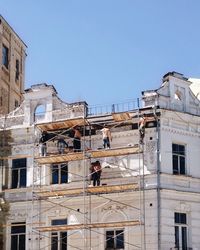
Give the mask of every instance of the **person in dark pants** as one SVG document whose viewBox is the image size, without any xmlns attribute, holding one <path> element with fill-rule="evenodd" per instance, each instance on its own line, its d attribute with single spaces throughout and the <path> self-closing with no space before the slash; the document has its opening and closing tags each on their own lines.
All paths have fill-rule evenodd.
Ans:
<svg viewBox="0 0 200 250">
<path fill-rule="evenodd" d="M 46 156 L 47 152 L 47 146 L 46 142 L 48 141 L 48 135 L 46 131 L 43 131 L 39 141 L 39 146 L 40 156 Z"/>
<path fill-rule="evenodd" d="M 99 161 L 95 161 L 97 162 L 92 163 L 92 167 L 91 169 L 92 173 L 90 174 L 92 174 L 93 186 L 100 186 L 100 182 L 101 174 L 102 170 L 101 165 Z"/>
<path fill-rule="evenodd" d="M 68 145 L 62 137 L 60 137 L 57 142 L 57 146 L 59 154 L 63 154 L 66 147 L 67 149 L 68 147 Z"/>
<path fill-rule="evenodd" d="M 104 124 L 104 125 L 103 129 L 101 129 L 103 140 L 103 144 L 104 148 L 110 148 L 110 143 L 112 140 L 110 129 Z"/>
<path fill-rule="evenodd" d="M 76 128 L 73 128 L 74 135 L 73 144 L 74 152 L 80 152 L 81 150 L 81 133 L 78 128 L 79 127 L 74 127 Z"/>
</svg>

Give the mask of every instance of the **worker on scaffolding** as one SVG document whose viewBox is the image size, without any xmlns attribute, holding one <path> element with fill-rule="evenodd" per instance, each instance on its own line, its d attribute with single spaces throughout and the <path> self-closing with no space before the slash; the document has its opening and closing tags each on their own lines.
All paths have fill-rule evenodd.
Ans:
<svg viewBox="0 0 200 250">
<path fill-rule="evenodd" d="M 93 186 L 100 186 L 100 182 L 101 174 L 102 170 L 101 165 L 99 161 L 98 161 L 91 163 L 91 169 L 90 167 L 91 173 L 91 179 L 93 182 Z"/>
<path fill-rule="evenodd" d="M 144 144 L 145 131 L 146 121 L 147 123 L 147 118 L 146 114 L 142 114 L 141 118 L 139 120 L 139 137 L 140 135 L 139 142 L 140 144 Z"/>
<path fill-rule="evenodd" d="M 110 143 L 112 140 L 111 132 L 109 128 L 108 128 L 106 124 L 104 124 L 103 129 L 101 129 L 103 140 L 103 147 L 106 148 L 110 148 Z"/>
<path fill-rule="evenodd" d="M 73 140 L 73 144 L 74 152 L 80 152 L 81 150 L 81 133 L 78 126 L 77 126 L 73 128 L 74 136 Z"/>
<path fill-rule="evenodd" d="M 41 136 L 39 140 L 39 150 L 40 156 L 46 156 L 47 152 L 47 146 L 46 142 L 48 141 L 48 133 L 45 131 L 43 131 Z"/>
<path fill-rule="evenodd" d="M 68 148 L 68 144 L 64 139 L 63 137 L 59 137 L 57 143 L 57 147 L 59 155 L 60 154 L 64 154 L 65 147 L 66 148 Z"/>
</svg>

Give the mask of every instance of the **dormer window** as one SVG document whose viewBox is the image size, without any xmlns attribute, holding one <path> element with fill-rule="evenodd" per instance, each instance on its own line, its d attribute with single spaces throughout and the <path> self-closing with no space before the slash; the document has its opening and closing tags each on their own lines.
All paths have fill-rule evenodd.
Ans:
<svg viewBox="0 0 200 250">
<path fill-rule="evenodd" d="M 175 100 L 181 101 L 182 100 L 182 96 L 180 91 L 178 90 L 177 90 L 174 95 Z"/>
</svg>

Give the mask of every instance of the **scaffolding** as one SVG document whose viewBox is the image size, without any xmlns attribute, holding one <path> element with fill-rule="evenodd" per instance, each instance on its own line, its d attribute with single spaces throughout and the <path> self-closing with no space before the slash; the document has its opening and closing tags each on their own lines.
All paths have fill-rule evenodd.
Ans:
<svg viewBox="0 0 200 250">
<path fill-rule="evenodd" d="M 32 221 L 27 223 L 31 228 L 31 234 L 34 239 L 33 235 L 38 235 L 39 240 L 45 237 L 50 238 L 49 233 L 69 231 L 72 236 L 81 231 L 82 232 L 83 246 L 77 246 L 69 243 L 70 249 L 90 250 L 99 248 L 94 243 L 94 238 L 92 234 L 99 234 L 105 238 L 105 232 L 101 232 L 95 231 L 101 229 L 127 229 L 128 233 L 136 227 L 140 229 L 140 244 L 133 244 L 127 241 L 123 242 L 132 249 L 146 249 L 145 228 L 145 197 L 144 168 L 144 146 L 132 141 L 127 145 L 120 145 L 120 143 L 108 149 L 100 148 L 93 148 L 91 143 L 93 136 L 97 137 L 96 133 L 92 134 L 91 130 L 98 131 L 106 122 L 111 129 L 117 129 L 115 134 L 119 133 L 120 129 L 127 126 L 129 130 L 134 128 L 137 132 L 136 124 L 138 124 L 141 110 L 130 112 L 123 112 L 108 114 L 107 118 L 103 117 L 95 120 L 94 117 L 80 117 L 58 121 L 35 124 L 34 130 L 36 135 L 45 131 L 53 136 L 46 142 L 51 144 L 59 136 L 66 136 L 66 132 L 77 126 L 82 127 L 82 148 L 80 152 L 76 152 L 68 148 L 63 154 L 59 154 L 50 144 L 49 150 L 47 155 L 43 156 L 38 156 L 38 142 L 35 142 L 34 155 L 23 155 L 0 157 L 3 159 L 14 159 L 24 157 L 34 159 L 32 186 Z M 137 157 L 138 167 L 137 173 L 131 178 L 122 177 L 118 183 L 118 177 L 109 178 L 108 183 L 104 183 L 100 186 L 92 186 L 91 184 L 89 168 L 93 159 L 100 159 L 104 160 L 110 158 L 115 159 L 114 162 L 120 168 L 118 162 L 122 159 L 132 157 L 133 155 Z M 80 163 L 83 171 L 80 173 L 78 181 L 56 186 L 47 184 L 43 180 L 46 176 L 51 174 L 49 170 L 53 164 L 60 164 L 64 166 L 70 162 Z M 92 213 L 93 205 L 96 204 L 96 208 L 105 206 L 108 202 L 126 207 L 137 211 L 135 218 L 121 219 L 113 221 L 99 221 L 99 218 L 93 219 Z M 80 214 L 79 220 L 70 224 L 60 225 L 51 225 L 49 220 L 44 220 L 43 216 L 53 209 L 57 211 L 58 206 L 72 212 Z M 137 206 L 122 200 L 124 193 L 130 197 L 133 193 L 137 193 Z M 70 205 L 65 205 L 64 200 L 70 200 L 73 204 L 73 200 L 80 202 L 83 209 L 77 209 Z M 45 248 L 38 239 L 37 249 L 41 250 Z M 149 112 L 149 118 L 151 115 L 151 120 L 156 122 L 155 115 Z M 125 172 L 133 172 L 133 170 L 123 166 Z M 35 250 L 35 244 L 33 240 L 31 250 Z M 100 134 L 97 135 L 99 136 L 93 140 L 99 140 Z M 60 218 L 59 214 L 53 218 Z M 118 237 L 118 234 L 112 237 L 114 238 Z"/>
<path fill-rule="evenodd" d="M 83 167 L 82 186 L 71 187 L 57 188 L 53 190 L 51 187 L 44 187 L 41 183 L 40 179 L 40 186 L 33 184 L 33 207 L 36 200 L 39 210 L 38 214 L 39 221 L 32 226 L 32 231 L 41 235 L 42 233 L 64 231 L 70 231 L 74 232 L 82 230 L 83 232 L 83 241 L 81 247 L 71 245 L 72 249 L 85 249 L 83 250 L 95 249 L 91 236 L 95 229 L 104 228 L 130 228 L 138 226 L 140 227 L 140 236 L 141 240 L 140 245 L 132 245 L 130 242 L 131 249 L 146 249 L 145 234 L 145 217 L 144 190 L 144 180 L 143 153 L 144 149 L 143 146 L 137 143 L 131 143 L 130 145 L 113 147 L 109 149 L 93 149 L 90 147 L 86 146 L 86 141 L 91 147 L 91 128 L 98 129 L 107 121 L 100 119 L 95 121 L 87 117 L 79 117 L 79 118 L 36 124 L 35 125 L 35 129 L 43 132 L 53 133 L 55 137 L 58 135 L 64 135 L 66 131 L 68 131 L 76 126 L 81 126 L 83 133 L 82 143 L 83 145 L 81 152 L 68 151 L 62 154 L 48 152 L 47 156 L 33 156 L 37 166 L 40 170 L 42 166 L 49 166 L 53 164 L 63 164 L 71 162 L 82 162 Z M 132 181 L 124 179 L 125 183 L 109 184 L 98 186 L 91 186 L 90 179 L 90 174 L 88 174 L 89 165 L 91 164 L 92 159 L 106 159 L 110 157 L 114 158 L 131 156 L 132 155 L 138 155 L 138 166 L 139 172 L 137 177 Z M 40 211 L 42 206 L 42 202 L 49 202 L 56 207 L 61 206 L 65 207 L 61 201 L 61 203 L 57 202 L 64 199 L 81 199 L 83 204 L 82 223 L 69 224 L 65 225 L 56 225 L 40 226 L 45 223 L 41 221 L 41 215 L 44 211 Z M 118 203 L 139 211 L 137 219 L 130 220 L 106 222 L 92 221 L 91 215 L 92 205 L 92 196 L 100 198 L 102 196 L 104 200 L 111 201 Z M 116 128 L 119 126 L 132 126 L 133 123 L 138 124 L 139 111 L 134 112 L 125 112 L 113 113 L 108 123 L 111 128 Z M 130 194 L 133 192 L 138 192 L 138 206 L 136 207 L 132 206 L 117 199 L 110 198 L 112 194 L 122 194 L 126 193 Z M 86 127 L 90 129 L 87 137 L 85 131 Z M 73 211 L 72 207 L 67 206 L 66 209 Z M 129 246 L 129 241 L 124 243 Z M 36 217 L 33 210 L 33 218 Z M 49 212 L 49 207 L 45 210 Z M 130 172 L 130 169 L 125 170 Z"/>
</svg>

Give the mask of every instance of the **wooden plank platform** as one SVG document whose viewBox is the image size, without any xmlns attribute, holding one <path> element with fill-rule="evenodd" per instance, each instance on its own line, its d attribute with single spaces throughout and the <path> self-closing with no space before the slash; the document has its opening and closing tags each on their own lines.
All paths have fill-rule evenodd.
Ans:
<svg viewBox="0 0 200 250">
<path fill-rule="evenodd" d="M 42 191 L 35 191 L 34 194 L 35 194 L 39 197 L 43 198 L 47 198 L 63 196 L 72 196 L 77 195 L 75 196 L 82 195 L 84 194 L 82 193 L 89 194 L 96 194 L 111 193 L 120 192 L 137 190 L 138 188 L 138 184 L 136 183 L 133 183 L 131 184 L 110 185 L 107 185 L 91 187 L 86 187 L 84 191 L 83 188 L 78 188 L 61 190 L 57 190 L 51 191 L 52 190 Z"/>
<path fill-rule="evenodd" d="M 130 121 L 132 119 L 130 115 L 130 113 L 126 112 L 122 112 L 118 113 L 113 113 L 112 116 L 114 120 L 114 121 L 119 122 L 126 121 Z"/>
<path fill-rule="evenodd" d="M 139 220 L 136 220 L 132 221 L 127 221 L 113 222 L 97 223 L 83 224 L 79 224 L 56 226 L 37 227 L 35 229 L 39 231 L 40 232 L 46 232 L 61 231 L 78 230 L 84 229 L 101 228 L 116 228 L 128 226 L 134 226 L 141 225 L 141 223 Z"/>
<path fill-rule="evenodd" d="M 79 118 L 69 119 L 60 121 L 52 122 L 37 124 L 36 123 L 36 127 L 43 131 L 50 131 L 63 129 L 67 129 L 72 128 L 76 126 L 80 126 L 89 125 L 89 122 L 85 119 L 81 117 Z"/>
<path fill-rule="evenodd" d="M 44 157 L 36 157 L 35 160 L 40 164 L 64 163 L 65 162 L 82 160 L 92 158 L 99 158 L 106 157 L 119 156 L 133 154 L 142 153 L 142 151 L 137 145 L 135 146 L 125 147 L 109 149 L 97 150 L 89 150 L 84 153 L 85 152 L 76 152 L 64 154 L 55 155 L 51 155 Z"/>
</svg>

